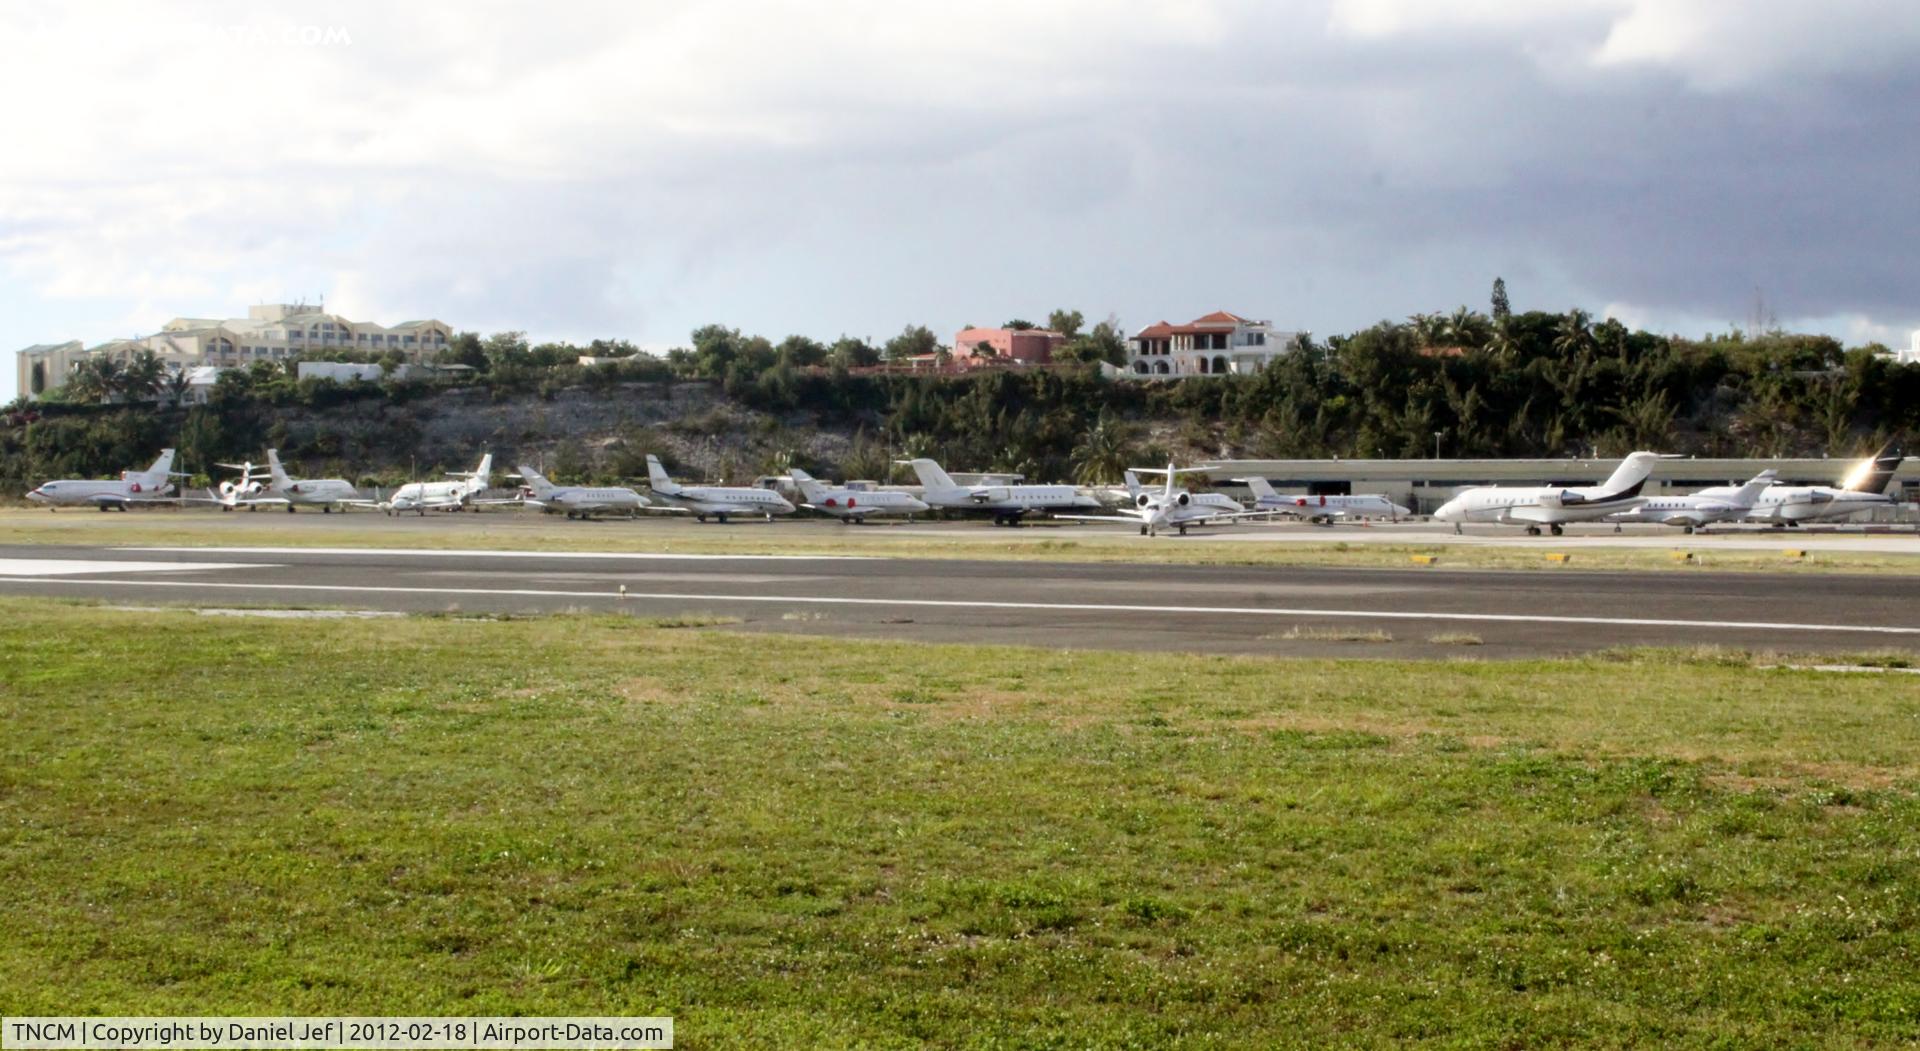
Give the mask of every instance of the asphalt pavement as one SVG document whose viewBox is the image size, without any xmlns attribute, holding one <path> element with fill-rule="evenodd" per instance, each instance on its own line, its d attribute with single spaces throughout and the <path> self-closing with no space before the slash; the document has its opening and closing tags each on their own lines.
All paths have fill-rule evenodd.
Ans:
<svg viewBox="0 0 1920 1051">
<path fill-rule="evenodd" d="M 950 642 L 1000 643 L 1054 647 L 1307 655 L 1527 657 L 1623 646 L 1720 646 L 1793 652 L 1897 649 L 1920 653 L 1920 604 L 1914 577 L 1739 573 L 1728 574 L 1219 566 L 888 558 L 283 548 L 149 548 L 0 545 L 0 594 L 48 595 L 144 606 L 340 608 L 412 612 L 618 611 L 644 617 L 712 616 L 739 620 L 736 630 Z"/>
</svg>

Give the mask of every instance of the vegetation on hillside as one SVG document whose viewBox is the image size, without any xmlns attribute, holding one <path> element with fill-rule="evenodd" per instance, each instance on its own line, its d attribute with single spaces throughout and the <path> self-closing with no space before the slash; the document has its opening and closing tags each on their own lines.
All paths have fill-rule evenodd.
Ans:
<svg viewBox="0 0 1920 1051">
<path fill-rule="evenodd" d="M 939 343 L 925 326 L 911 326 L 880 347 L 846 335 L 828 344 L 798 334 L 777 342 L 716 324 L 695 330 L 689 345 L 656 358 L 620 341 L 530 344 L 523 333 L 461 334 L 440 357 L 473 370 L 455 382 L 485 389 L 495 402 L 580 389 L 608 399 L 672 399 L 676 384 L 716 385 L 737 408 L 774 422 L 760 434 L 742 434 L 735 421 L 721 423 L 731 464 L 793 464 L 842 477 L 882 477 L 899 454 L 934 454 L 959 467 L 1092 482 L 1115 480 L 1118 466 L 1147 457 L 1409 457 L 1614 455 L 1638 448 L 1707 455 L 1849 455 L 1920 427 L 1920 367 L 1896 365 L 1872 346 L 1847 349 L 1831 337 L 1773 332 L 1688 339 L 1633 330 L 1612 318 L 1596 322 L 1586 311 L 1511 313 L 1501 286 L 1487 315 L 1463 307 L 1321 340 L 1302 334 L 1291 353 L 1261 374 L 1160 381 L 1104 378 L 1095 364 L 1117 359 L 1123 343 L 1112 319 L 1086 330 L 1077 311 L 1054 311 L 1048 323 L 1069 336 L 1064 367 L 1043 370 L 991 369 L 968 375 L 872 372 L 869 366 L 928 352 Z M 277 413 L 292 406 L 323 413 L 350 401 L 404 406 L 435 392 L 424 382 L 354 383 L 294 379 L 286 367 L 268 362 L 222 374 L 206 406 L 190 408 L 154 361 L 129 366 L 91 365 L 52 403 L 16 404 L 0 437 L 3 481 L 109 472 L 138 461 L 160 444 L 179 444 L 187 465 L 256 455 L 272 438 Z M 361 471 L 389 473 L 412 456 L 402 410 Z M 847 437 L 835 459 L 810 458 L 791 437 L 811 428 Z M 583 478 L 628 474 L 633 457 L 574 455 Z M 295 448 L 289 454 L 328 455 L 328 450 Z M 581 366 L 582 355 L 611 360 Z"/>
</svg>

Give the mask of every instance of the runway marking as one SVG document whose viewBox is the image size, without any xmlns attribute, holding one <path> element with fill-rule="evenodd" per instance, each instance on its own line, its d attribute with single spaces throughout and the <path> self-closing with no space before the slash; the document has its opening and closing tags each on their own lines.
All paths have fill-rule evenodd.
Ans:
<svg viewBox="0 0 1920 1051">
<path fill-rule="evenodd" d="M 228 563 L 178 562 L 153 562 L 65 559 L 0 558 L 0 577 L 45 578 L 83 574 L 122 572 L 168 572 L 268 568 L 273 566 Z"/>
<path fill-rule="evenodd" d="M 312 554 L 345 555 L 524 558 L 561 559 L 604 559 L 694 561 L 720 560 L 729 561 L 836 561 L 873 560 L 874 556 L 844 555 L 693 554 L 689 553 L 637 552 L 528 551 L 520 550 L 290 547 L 130 547 L 116 549 L 137 552 L 296 555 Z"/>
<path fill-rule="evenodd" d="M 1486 623 L 1517 623 L 1873 634 L 1920 636 L 1920 627 L 1840 624 L 1489 613 L 1357 610 L 1348 609 L 1027 602 L 1020 601 L 680 593 L 628 591 L 624 599 L 716 603 L 737 603 L 1091 612 L 1194 614 L 1277 617 L 1327 617 L 1413 621 L 1428 620 Z M 590 599 L 617 603 L 622 596 L 608 590 L 584 591 L 517 588 L 442 588 L 377 585 L 370 586 L 281 583 L 168 581 L 146 579 L 46 578 L 41 583 L 211 589 L 421 595 Z"/>
</svg>

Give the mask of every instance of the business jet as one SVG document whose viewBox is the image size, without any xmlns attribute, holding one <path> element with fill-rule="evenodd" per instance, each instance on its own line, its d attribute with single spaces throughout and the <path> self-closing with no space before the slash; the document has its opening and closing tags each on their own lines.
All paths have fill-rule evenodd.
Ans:
<svg viewBox="0 0 1920 1051">
<path fill-rule="evenodd" d="M 1640 506 L 1647 500 L 1639 495 L 1659 455 L 1641 450 L 1627 456 L 1605 482 L 1598 486 L 1572 487 L 1476 487 L 1457 494 L 1434 513 L 1435 520 L 1453 523 L 1457 533 L 1465 523 L 1523 524 L 1528 534 L 1538 536 L 1544 524 L 1555 536 L 1562 535 L 1564 523 L 1593 520 Z"/>
<path fill-rule="evenodd" d="M 650 502 L 631 488 L 617 487 L 556 486 L 531 466 L 519 465 L 517 474 L 523 481 L 523 503 L 544 513 L 564 513 L 568 519 L 585 519 L 602 514 L 617 513 L 632 518 Z"/>
<path fill-rule="evenodd" d="M 921 499 L 929 506 L 946 510 L 990 513 L 996 526 L 1018 526 L 1023 518 L 1031 513 L 1084 509 L 1100 509 L 1099 501 L 1068 485 L 999 484 L 963 486 L 955 482 L 935 460 L 922 458 L 899 462 L 910 464 L 923 488 Z"/>
<path fill-rule="evenodd" d="M 1266 517 L 1267 512 L 1249 512 L 1236 501 L 1221 494 L 1195 494 L 1176 484 L 1177 475 L 1185 473 L 1207 473 L 1209 468 L 1178 468 L 1170 464 L 1165 468 L 1135 468 L 1124 472 L 1133 506 L 1117 509 L 1113 515 L 1055 515 L 1056 518 L 1084 521 L 1118 521 L 1138 523 L 1140 535 L 1157 536 L 1161 529 L 1173 528 L 1184 537 L 1189 527 L 1253 517 Z M 1141 487 L 1137 474 L 1164 474 L 1167 478 L 1159 492 Z"/>
<path fill-rule="evenodd" d="M 147 506 L 179 503 L 168 496 L 173 490 L 172 477 L 185 477 L 183 473 L 170 471 L 176 451 L 167 447 L 146 471 L 123 471 L 118 480 L 85 480 L 71 479 L 46 482 L 25 494 L 28 500 L 47 505 L 50 511 L 63 507 L 96 507 L 103 512 L 110 510 L 127 511 L 132 506 Z"/>
<path fill-rule="evenodd" d="M 376 506 L 391 516 L 401 512 L 413 511 L 423 516 L 428 510 L 459 511 L 471 506 L 477 496 L 491 486 L 492 454 L 483 455 L 476 470 L 469 472 L 448 472 L 449 481 L 410 483 L 401 487 L 386 501 L 346 501 L 357 506 Z"/>
<path fill-rule="evenodd" d="M 1896 504 L 1896 499 L 1885 491 L 1905 457 L 1899 447 L 1888 447 L 1856 464 L 1835 486 L 1772 486 L 1762 492 L 1747 516 L 1748 520 L 1767 523 L 1779 528 L 1810 522 L 1844 519 L 1858 512 Z"/>
<path fill-rule="evenodd" d="M 270 474 L 256 469 L 260 466 L 247 461 L 242 463 L 216 463 L 215 466 L 240 471 L 239 478 L 220 481 L 216 488 L 208 488 L 206 497 L 183 497 L 190 502 L 217 504 L 224 513 L 244 506 L 250 511 L 257 510 L 257 499 L 264 493 Z"/>
<path fill-rule="evenodd" d="M 1737 520 L 1750 513 L 1763 492 L 1769 488 L 1777 476 L 1777 470 L 1767 469 L 1740 486 L 1711 487 L 1692 494 L 1651 497 L 1636 508 L 1608 516 L 1606 520 L 1617 524 L 1650 523 L 1682 527 L 1687 534 L 1704 531 L 1708 524 Z"/>
<path fill-rule="evenodd" d="M 1344 494 L 1286 495 L 1277 493 L 1264 477 L 1251 477 L 1242 480 L 1255 496 L 1254 509 L 1297 517 L 1311 523 L 1331 524 L 1334 520 L 1349 517 L 1375 517 L 1395 520 L 1411 513 L 1409 508 L 1396 504 L 1383 494 Z"/>
<path fill-rule="evenodd" d="M 359 500 L 358 489 L 345 479 L 294 479 L 283 469 L 275 449 L 268 449 L 268 460 L 270 485 L 253 502 L 283 504 L 290 514 L 301 506 L 317 506 L 325 513 L 330 513 L 337 506 L 366 503 Z"/>
<path fill-rule="evenodd" d="M 800 469 L 794 468 L 789 471 L 805 502 L 801 506 L 833 516 L 848 524 L 863 524 L 868 516 L 904 515 L 910 523 L 915 514 L 929 511 L 928 504 L 905 493 L 882 490 L 856 490 L 841 486 L 827 486 Z"/>
<path fill-rule="evenodd" d="M 661 509 L 694 513 L 697 520 L 704 523 L 710 516 L 724 525 L 732 515 L 762 515 L 770 522 L 775 514 L 791 514 L 795 506 L 775 491 L 756 487 L 682 486 L 671 479 L 655 455 L 649 453 L 646 458 L 653 505 Z"/>
</svg>

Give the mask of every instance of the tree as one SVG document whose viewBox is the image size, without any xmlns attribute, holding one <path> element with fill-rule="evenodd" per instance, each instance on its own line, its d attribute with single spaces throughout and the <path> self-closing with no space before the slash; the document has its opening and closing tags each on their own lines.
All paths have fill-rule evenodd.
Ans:
<svg viewBox="0 0 1920 1051">
<path fill-rule="evenodd" d="M 176 369 L 168 372 L 161 385 L 161 392 L 173 406 L 177 407 L 183 404 L 191 391 L 191 386 L 188 372 L 184 369 Z"/>
<path fill-rule="evenodd" d="M 843 335 L 831 345 L 828 351 L 828 360 L 835 368 L 848 368 L 872 366 L 879 363 L 881 356 L 880 351 L 861 339 Z"/>
<path fill-rule="evenodd" d="M 1497 322 L 1503 322 L 1509 318 L 1511 314 L 1510 305 L 1504 278 L 1496 276 L 1493 283 L 1491 295 L 1491 316 Z"/>
<path fill-rule="evenodd" d="M 826 361 L 828 354 L 828 348 L 819 342 L 802 335 L 790 335 L 776 347 L 776 355 L 795 368 L 816 366 Z"/>
<path fill-rule="evenodd" d="M 997 357 L 998 353 L 995 347 L 987 341 L 980 341 L 972 348 L 971 357 L 990 359 Z"/>
<path fill-rule="evenodd" d="M 1084 318 L 1081 312 L 1077 310 L 1056 309 L 1048 315 L 1047 328 L 1071 340 L 1078 336 L 1084 323 Z"/>
<path fill-rule="evenodd" d="M 1083 485 L 1100 485 L 1117 481 L 1128 468 L 1134 436 L 1132 428 L 1103 412 L 1083 437 L 1073 454 L 1074 476 L 1076 482 Z"/>
<path fill-rule="evenodd" d="M 142 401 L 156 398 L 159 394 L 166 375 L 166 368 L 160 357 L 151 349 L 143 348 L 132 356 L 121 372 L 119 383 L 120 392 L 130 401 Z"/>
<path fill-rule="evenodd" d="M 1563 358 L 1571 359 L 1585 356 L 1593 350 L 1594 339 L 1591 329 L 1591 315 L 1585 310 L 1573 308 L 1564 315 L 1556 326 L 1553 347 Z"/>
<path fill-rule="evenodd" d="M 511 368 L 528 365 L 531 352 L 524 331 L 503 331 L 488 336 L 482 345 L 486 360 L 491 369 Z"/>
<path fill-rule="evenodd" d="M 884 352 L 887 360 L 897 362 L 921 355 L 933 355 L 941 344 L 938 337 L 926 326 L 908 324 L 900 333 L 885 344 Z"/>
<path fill-rule="evenodd" d="M 1010 330 L 1021 331 L 1037 328 L 1032 322 L 1021 319 L 1014 319 L 1006 322 L 1002 327 Z"/>
</svg>

